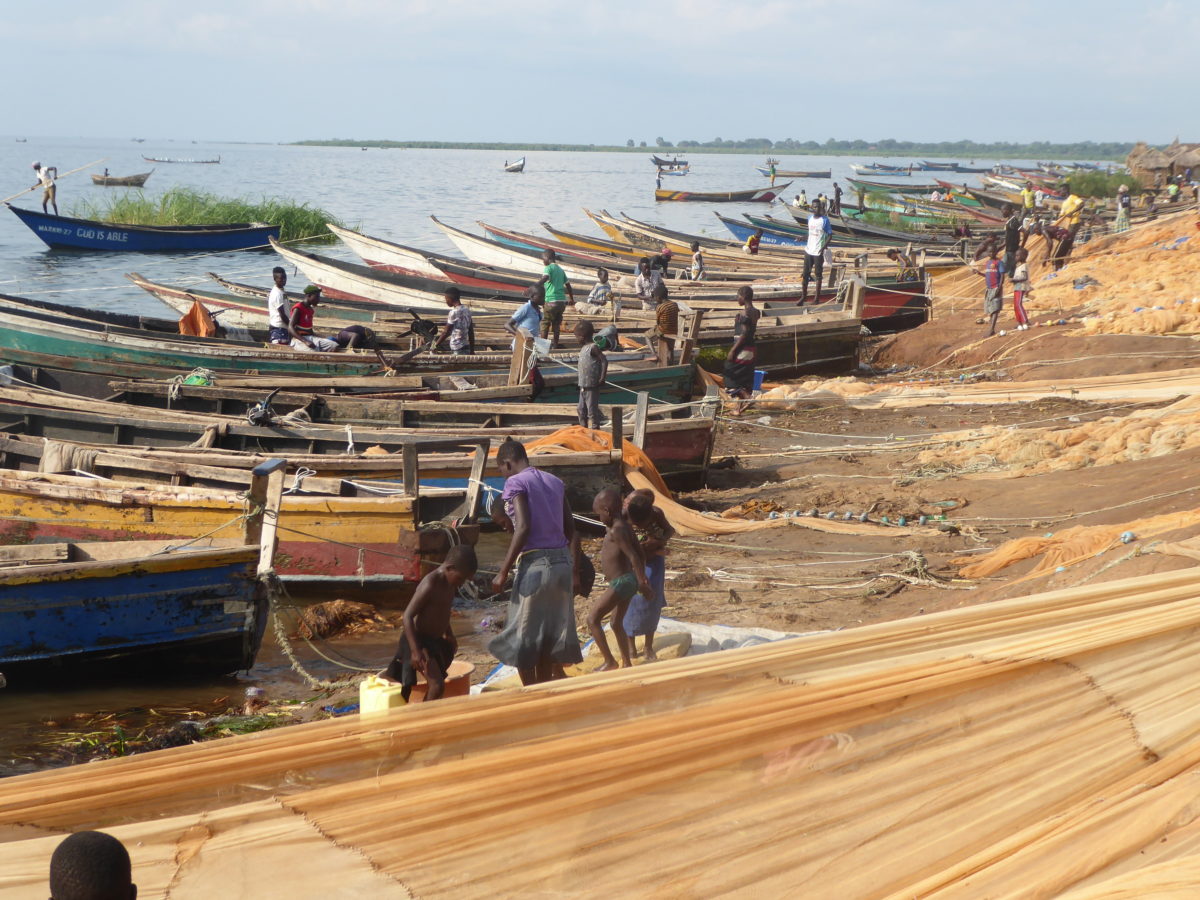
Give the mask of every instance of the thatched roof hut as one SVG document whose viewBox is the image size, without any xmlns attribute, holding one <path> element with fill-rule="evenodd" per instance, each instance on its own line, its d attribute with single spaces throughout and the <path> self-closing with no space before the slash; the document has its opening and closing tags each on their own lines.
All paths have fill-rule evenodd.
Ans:
<svg viewBox="0 0 1200 900">
<path fill-rule="evenodd" d="M 1187 168 L 1200 168 L 1200 144 L 1182 144 L 1177 138 L 1165 151 L 1150 147 L 1143 142 L 1139 142 L 1127 157 L 1126 164 L 1133 178 L 1144 186 L 1154 185 L 1156 177 L 1160 179 L 1182 172 Z"/>
</svg>

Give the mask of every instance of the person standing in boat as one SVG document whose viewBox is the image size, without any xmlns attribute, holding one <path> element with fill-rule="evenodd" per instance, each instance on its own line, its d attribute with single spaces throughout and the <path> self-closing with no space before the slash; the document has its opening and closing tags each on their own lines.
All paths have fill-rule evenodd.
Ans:
<svg viewBox="0 0 1200 900">
<path fill-rule="evenodd" d="M 321 288 L 310 283 L 304 290 L 302 299 L 293 305 L 288 323 L 288 331 L 292 338 L 290 345 L 293 349 L 326 352 L 336 350 L 340 347 L 335 340 L 318 336 L 314 333 L 313 326 L 315 309 L 320 303 Z"/>
<path fill-rule="evenodd" d="M 456 286 L 449 286 L 444 293 L 444 299 L 448 309 L 447 321 L 432 348 L 437 351 L 448 338 L 451 353 L 456 355 L 467 354 L 474 354 L 474 330 L 471 312 L 461 301 L 461 290 Z"/>
<path fill-rule="evenodd" d="M 776 182 L 777 170 L 776 164 L 773 160 L 769 162 L 769 172 L 770 184 L 773 188 Z"/>
<path fill-rule="evenodd" d="M 55 216 L 59 214 L 56 199 L 56 180 L 58 176 L 57 166 L 43 167 L 39 161 L 32 164 L 37 181 L 31 190 L 41 187 L 43 191 L 42 205 L 44 213 L 48 213 L 48 204 L 53 206 Z"/>
<path fill-rule="evenodd" d="M 694 241 L 691 245 L 692 256 L 691 259 L 691 268 L 690 272 L 692 281 L 697 281 L 704 280 L 706 276 L 704 261 L 699 242 Z"/>
<path fill-rule="evenodd" d="M 578 568 L 579 546 L 572 513 L 565 496 L 565 486 L 560 479 L 530 465 L 525 446 L 509 438 L 497 450 L 496 465 L 506 480 L 501 499 L 514 527 L 508 550 L 491 587 L 497 594 L 504 589 L 510 573 L 514 573 L 505 629 L 488 644 L 488 650 L 501 662 L 515 667 L 524 685 L 549 681 L 554 675 L 556 665 L 576 664 L 583 661 L 575 626 L 573 596 L 579 584 Z"/>
<path fill-rule="evenodd" d="M 802 278 L 802 291 L 801 304 L 807 301 L 810 278 L 815 274 L 815 295 L 814 302 L 819 302 L 822 282 L 825 252 L 832 235 L 832 228 L 828 218 L 825 214 L 824 205 L 818 201 L 814 205 L 807 223 L 807 238 Z"/>
<path fill-rule="evenodd" d="M 287 299 L 285 288 L 287 281 L 286 271 L 281 267 L 277 266 L 272 269 L 273 286 L 269 293 L 267 302 L 269 326 L 268 339 L 270 343 L 285 346 L 290 344 L 291 338 L 288 327 Z"/>
<path fill-rule="evenodd" d="M 841 204 L 841 200 L 843 192 L 839 184 L 835 182 L 833 186 L 833 190 L 834 194 L 832 202 L 832 207 L 831 211 L 834 216 L 842 216 Z"/>
<path fill-rule="evenodd" d="M 756 355 L 756 328 L 762 313 L 754 306 L 754 294 L 751 286 L 743 285 L 737 292 L 737 301 L 742 308 L 735 319 L 734 328 L 735 341 L 726 359 L 723 374 L 724 387 L 731 397 L 740 400 L 748 400 L 753 391 Z"/>
<path fill-rule="evenodd" d="M 639 273 L 635 281 L 635 292 L 642 304 L 643 310 L 652 310 L 656 308 L 655 290 L 658 286 L 664 284 L 662 274 L 656 269 L 652 268 L 651 261 L 648 257 L 643 257 L 638 263 Z"/>
<path fill-rule="evenodd" d="M 532 338 L 538 335 L 543 316 L 542 310 L 545 297 L 542 285 L 538 283 L 529 287 L 526 292 L 527 301 L 519 307 L 504 325 L 505 331 L 513 335 L 514 339 L 511 346 L 515 351 L 517 344 L 517 339 L 521 337 L 520 332 L 524 329 Z"/>
<path fill-rule="evenodd" d="M 564 271 L 556 262 L 556 254 L 552 249 L 546 249 L 542 256 L 544 268 L 539 284 L 543 286 L 545 305 L 541 327 L 542 338 L 552 337 L 552 348 L 559 348 L 561 326 L 568 300 L 571 305 L 575 305 L 575 298 L 573 288 Z"/>
</svg>

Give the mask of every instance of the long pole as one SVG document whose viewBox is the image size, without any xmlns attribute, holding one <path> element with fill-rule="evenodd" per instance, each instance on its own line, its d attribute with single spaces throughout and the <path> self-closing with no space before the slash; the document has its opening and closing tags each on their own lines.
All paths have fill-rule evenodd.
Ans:
<svg viewBox="0 0 1200 900">
<path fill-rule="evenodd" d="M 57 177 L 56 181 L 87 168 L 97 165 L 102 162 L 106 161 L 107 158 L 102 158 L 69 171 Z M 34 190 L 42 185 L 36 185 L 6 198 L 0 202 L 5 204 Z"/>
</svg>

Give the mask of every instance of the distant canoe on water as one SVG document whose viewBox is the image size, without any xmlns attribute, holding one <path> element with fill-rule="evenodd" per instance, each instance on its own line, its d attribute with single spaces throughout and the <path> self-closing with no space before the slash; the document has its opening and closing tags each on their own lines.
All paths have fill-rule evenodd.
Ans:
<svg viewBox="0 0 1200 900">
<path fill-rule="evenodd" d="M 125 176 L 114 176 L 102 174 L 92 174 L 91 177 L 94 184 L 105 186 L 132 186 L 139 187 L 143 186 L 154 170 L 150 172 Z"/>
<path fill-rule="evenodd" d="M 775 177 L 820 179 L 830 179 L 832 170 L 816 171 L 783 170 L 776 169 Z M 756 166 L 757 171 L 765 177 L 771 177 L 771 172 L 769 166 Z"/>
<path fill-rule="evenodd" d="M 792 182 L 786 182 L 771 189 L 760 189 L 726 192 L 695 192 L 659 189 L 654 192 L 656 201 L 730 202 L 760 202 L 769 203 L 776 199 L 779 193 L 788 187 Z"/>
<path fill-rule="evenodd" d="M 504 172 L 514 173 L 518 173 L 522 172 L 525 166 L 526 158 L 522 157 L 513 163 L 505 163 L 504 168 Z"/>
<path fill-rule="evenodd" d="M 267 246 L 269 237 L 279 238 L 279 226 L 257 223 L 178 226 L 148 226 L 101 222 L 47 214 L 6 204 L 30 229 L 50 247 L 57 248 L 132 252 L 144 251 L 177 252 L 236 250 Z"/>
<path fill-rule="evenodd" d="M 651 155 L 651 161 L 656 167 L 665 169 L 672 168 L 685 167 L 689 165 L 687 160 L 676 157 L 670 160 L 661 158 L 656 155 Z"/>
<path fill-rule="evenodd" d="M 203 164 L 219 164 L 221 161 L 220 155 L 214 159 L 192 159 L 152 158 L 143 156 L 143 160 L 155 163 Z"/>
</svg>

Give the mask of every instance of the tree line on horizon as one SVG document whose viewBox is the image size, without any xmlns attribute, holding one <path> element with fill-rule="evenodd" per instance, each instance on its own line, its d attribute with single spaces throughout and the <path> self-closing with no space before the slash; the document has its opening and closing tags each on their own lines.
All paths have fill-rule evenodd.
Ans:
<svg viewBox="0 0 1200 900">
<path fill-rule="evenodd" d="M 526 151 L 601 151 L 686 150 L 690 152 L 715 153 L 755 152 L 818 155 L 851 155 L 889 157 L 915 155 L 974 158 L 1013 158 L 1040 159 L 1059 158 L 1124 160 L 1134 147 L 1134 142 L 1103 142 L 1087 141 L 1068 143 L 1038 142 L 979 142 L 968 140 L 929 142 L 884 139 L 875 141 L 829 139 L 822 143 L 812 140 L 754 138 L 727 140 L 717 137 L 710 141 L 682 140 L 672 143 L 659 136 L 650 144 L 630 138 L 623 143 L 610 145 L 555 143 L 469 142 L 425 140 L 400 141 L 373 139 L 368 140 L 339 138 L 303 140 L 295 143 L 302 146 L 339 146 L 387 149 L 476 149 L 508 151 L 518 153 Z"/>
</svg>

